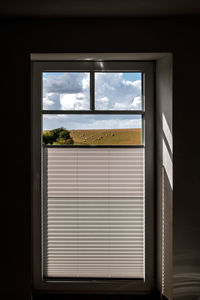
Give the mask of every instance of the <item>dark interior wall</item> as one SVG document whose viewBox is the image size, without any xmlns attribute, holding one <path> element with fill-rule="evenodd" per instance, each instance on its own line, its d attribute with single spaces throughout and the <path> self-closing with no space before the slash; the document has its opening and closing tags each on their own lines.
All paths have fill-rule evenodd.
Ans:
<svg viewBox="0 0 200 300">
<path fill-rule="evenodd" d="M 173 221 L 173 253 L 174 291 L 177 296 L 182 294 L 182 299 L 195 299 L 200 293 L 199 289 L 200 283 L 200 246 L 199 242 L 200 228 L 199 214 L 200 208 L 199 172 L 200 168 L 199 143 L 199 113 L 198 109 L 199 95 L 199 86 L 200 46 L 198 42 L 200 30 L 200 21 L 196 19 L 68 19 L 64 20 L 5 20 L 1 22 L 0 30 L 1 72 L 1 116 L 3 132 L 2 137 L 2 168 L 4 197 L 0 198 L 2 204 L 0 212 L 3 223 L 1 227 L 1 286 L 0 293 L 3 299 L 28 300 L 31 294 L 31 214 L 30 191 L 30 100 L 31 96 L 30 83 L 30 53 L 69 52 L 173 52 L 173 122 L 174 158 L 173 162 L 174 170 Z"/>
</svg>

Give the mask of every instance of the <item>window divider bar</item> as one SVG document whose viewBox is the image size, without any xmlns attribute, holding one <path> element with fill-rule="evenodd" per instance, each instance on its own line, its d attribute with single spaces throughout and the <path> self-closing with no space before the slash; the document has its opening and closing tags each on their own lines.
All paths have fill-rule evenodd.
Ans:
<svg viewBox="0 0 200 300">
<path fill-rule="evenodd" d="M 43 145 L 43 148 L 144 148 L 146 147 L 142 144 L 140 145 Z"/>
<path fill-rule="evenodd" d="M 69 114 L 106 114 L 110 115 L 115 114 L 127 114 L 140 115 L 144 115 L 145 112 L 141 110 L 129 110 L 131 111 L 123 110 L 124 111 L 118 110 L 105 110 L 107 111 L 101 110 L 66 110 L 42 110 L 42 114 L 62 114 L 60 115 Z"/>
<path fill-rule="evenodd" d="M 94 83 L 95 85 L 94 78 L 94 72 L 91 71 L 90 74 L 90 110 L 93 111 L 95 110 L 95 88 Z"/>
</svg>

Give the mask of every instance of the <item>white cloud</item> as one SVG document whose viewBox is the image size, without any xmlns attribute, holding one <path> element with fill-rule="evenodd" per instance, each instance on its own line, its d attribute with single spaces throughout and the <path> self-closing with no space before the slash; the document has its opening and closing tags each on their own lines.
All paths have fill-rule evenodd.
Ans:
<svg viewBox="0 0 200 300">
<path fill-rule="evenodd" d="M 59 95 L 55 93 L 51 92 L 50 93 L 46 93 L 44 97 L 43 98 L 43 109 L 57 109 L 57 108 L 60 104 L 59 105 L 60 100 L 59 99 Z"/>
<path fill-rule="evenodd" d="M 139 96 L 135 97 L 134 98 L 134 99 L 131 105 L 136 109 L 138 108 L 139 110 L 141 103 L 141 97 Z"/>
<path fill-rule="evenodd" d="M 62 94 L 60 95 L 60 99 L 61 109 L 64 110 L 81 110 L 88 109 L 87 100 L 87 99 L 83 93 L 75 93 L 73 94 Z"/>
<path fill-rule="evenodd" d="M 102 102 L 104 102 L 104 103 L 109 101 L 108 97 L 103 97 L 99 100 Z"/>
<path fill-rule="evenodd" d="M 43 117 L 44 122 L 46 122 L 46 120 L 50 119 L 50 120 L 54 119 L 57 120 L 66 121 L 64 120 L 69 118 L 69 115 L 54 114 L 44 114 Z"/>
<path fill-rule="evenodd" d="M 60 72 L 56 73 L 46 73 L 43 77 L 43 108 L 46 109 L 85 109 L 89 109 L 90 81 L 89 73 L 79 72 Z M 123 77 L 123 73 L 111 73 L 95 73 L 95 94 L 96 104 L 95 102 L 96 109 L 102 110 L 111 109 L 121 110 L 132 109 L 132 110 L 141 108 L 141 80 L 125 80 Z"/>
<path fill-rule="evenodd" d="M 89 109 L 89 97 L 90 93 L 89 74 L 85 73 L 49 73 L 43 77 L 43 108 L 46 109 L 69 110 L 84 110 Z M 96 73 L 95 76 L 96 81 L 95 88 L 95 97 L 96 101 L 95 105 L 96 109 L 103 110 L 128 110 L 141 109 L 141 80 L 125 80 L 123 77 L 123 73 Z M 81 129 L 132 128 L 141 128 L 141 120 L 137 116 L 123 115 L 89 115 L 44 115 L 44 129 L 51 129 L 60 127 L 64 127 L 68 129 Z"/>
<path fill-rule="evenodd" d="M 123 78 L 123 73 L 97 73 L 95 77 L 96 81 L 95 88 L 96 108 L 99 110 L 107 109 L 124 110 L 128 110 L 141 109 L 141 80 L 130 81 Z M 108 99 L 107 104 L 101 100 L 106 98 Z"/>
<path fill-rule="evenodd" d="M 109 98 L 107 97 L 101 97 L 103 98 L 99 98 L 98 103 L 96 100 L 95 105 L 95 107 L 98 111 L 98 109 L 103 110 L 109 110 Z"/>
<path fill-rule="evenodd" d="M 43 107 L 45 110 L 45 107 L 49 107 L 53 105 L 55 103 L 51 100 L 47 98 L 49 97 L 44 97 L 43 100 Z"/>
<path fill-rule="evenodd" d="M 90 81 L 90 77 L 88 76 L 87 76 L 83 78 L 82 81 L 82 86 L 83 90 L 89 90 Z"/>
<path fill-rule="evenodd" d="M 70 109 L 81 109 L 84 105 L 84 109 L 89 109 L 89 73 L 71 72 L 59 72 L 57 73 L 45 73 L 43 77 L 43 108 L 48 110 L 49 109 L 69 109 L 64 107 L 70 106 L 71 108 Z M 73 104 L 71 105 L 65 101 L 67 93 Z M 78 102 L 81 100 L 80 97 L 82 97 L 82 101 L 84 104 Z M 77 103 L 73 101 L 77 98 Z M 62 104 L 61 102 L 62 99 Z"/>
<path fill-rule="evenodd" d="M 117 102 L 113 104 L 113 109 L 116 110 L 125 110 L 127 107 L 126 103 L 121 102 Z"/>
<path fill-rule="evenodd" d="M 93 121 L 90 125 L 89 123 L 89 128 L 92 129 L 117 129 L 134 128 L 140 128 L 141 124 L 139 119 L 125 119 L 115 118 L 117 119 L 107 120 L 101 120 Z"/>
<path fill-rule="evenodd" d="M 141 89 L 141 80 L 135 80 L 137 81 L 133 81 L 132 84 L 135 88 Z"/>
</svg>

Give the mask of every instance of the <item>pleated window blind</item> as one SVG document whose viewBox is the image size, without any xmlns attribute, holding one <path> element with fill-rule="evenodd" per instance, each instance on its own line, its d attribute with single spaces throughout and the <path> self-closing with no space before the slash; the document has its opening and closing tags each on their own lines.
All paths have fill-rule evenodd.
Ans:
<svg viewBox="0 0 200 300">
<path fill-rule="evenodd" d="M 43 253 L 43 272 L 45 277 L 58 278 L 144 278 L 144 148 L 61 148 L 45 147 L 43 156 L 44 166 L 44 208 Z"/>
</svg>

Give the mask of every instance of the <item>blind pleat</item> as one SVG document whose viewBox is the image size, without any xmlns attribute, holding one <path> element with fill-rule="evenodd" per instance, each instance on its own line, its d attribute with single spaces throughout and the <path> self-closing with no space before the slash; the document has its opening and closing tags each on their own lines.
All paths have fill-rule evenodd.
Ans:
<svg viewBox="0 0 200 300">
<path fill-rule="evenodd" d="M 44 276 L 49 277 L 128 278 L 143 278 L 144 262 L 144 149 L 140 148 L 70 148 L 44 148 L 44 170 L 46 181 L 44 185 L 44 205 L 43 258 Z"/>
</svg>

